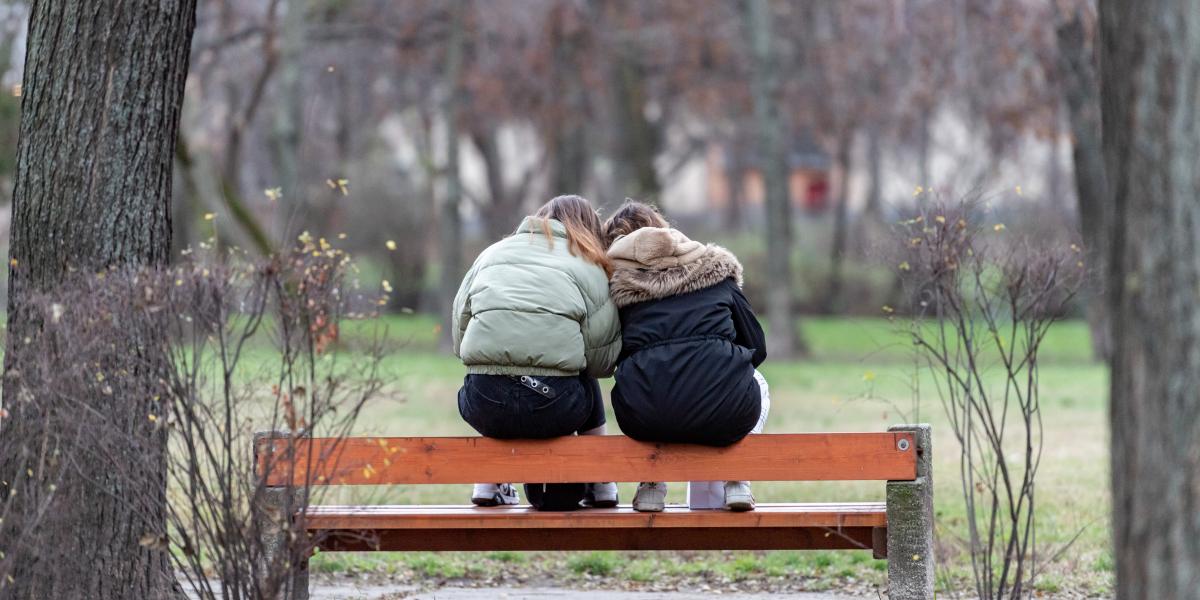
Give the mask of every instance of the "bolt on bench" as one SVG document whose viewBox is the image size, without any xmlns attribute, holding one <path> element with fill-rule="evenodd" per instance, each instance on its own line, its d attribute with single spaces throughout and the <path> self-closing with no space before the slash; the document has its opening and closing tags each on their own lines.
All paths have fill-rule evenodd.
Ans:
<svg viewBox="0 0 1200 600">
<path fill-rule="evenodd" d="M 311 506 L 295 516 L 294 527 L 310 534 L 322 551 L 651 550 L 717 550 L 835 549 L 872 551 L 875 558 L 887 558 L 890 600 L 933 598 L 933 527 L 930 429 L 928 425 L 894 426 L 887 433 L 755 434 L 728 448 L 641 443 L 622 436 L 582 436 L 543 440 L 497 440 L 477 437 L 353 438 L 287 438 L 287 433 L 260 433 L 255 439 L 255 460 L 261 485 L 267 486 L 261 513 L 299 507 L 305 486 L 419 484 L 465 484 L 496 481 L 541 482 L 740 480 L 759 481 L 886 481 L 886 502 L 759 504 L 753 512 L 702 511 L 670 506 L 662 513 L 637 513 L 627 506 L 569 512 L 538 512 L 528 507 L 416 506 Z M 304 564 L 291 575 L 292 598 L 307 598 L 307 570 Z M 266 517 L 262 518 L 265 548 L 284 543 L 286 531 L 272 530 Z"/>
</svg>

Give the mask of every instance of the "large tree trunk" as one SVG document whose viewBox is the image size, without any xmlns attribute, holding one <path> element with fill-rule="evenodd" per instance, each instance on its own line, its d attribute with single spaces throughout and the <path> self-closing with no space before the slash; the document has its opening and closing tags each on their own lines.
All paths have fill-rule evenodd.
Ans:
<svg viewBox="0 0 1200 600">
<path fill-rule="evenodd" d="M 1095 70 L 1093 53 L 1086 42 L 1082 12 L 1083 8 L 1079 7 L 1056 28 L 1061 84 L 1068 111 L 1073 142 L 1072 147 L 1076 193 L 1082 240 L 1094 273 L 1106 273 L 1106 253 L 1109 247 L 1107 230 L 1111 225 L 1111 208 L 1105 196 L 1106 179 L 1102 146 L 1099 96 L 1100 92 Z M 1086 297 L 1086 311 L 1092 334 L 1093 353 L 1097 359 L 1107 359 L 1111 352 L 1110 327 L 1104 292 L 1101 286 L 1095 286 Z"/>
<path fill-rule="evenodd" d="M 1200 154 L 1200 133 L 1195 110 L 1200 100 L 1200 3 L 1159 0 L 1104 0 L 1100 5 L 1103 148 L 1108 181 L 1107 196 L 1113 208 L 1109 287 L 1114 350 L 1111 362 L 1111 397 L 1113 516 L 1118 598 L 1168 600 L 1192 599 L 1200 587 L 1200 418 L 1200 310 L 1197 294 L 1200 284 L 1200 182 L 1195 173 Z"/>
<path fill-rule="evenodd" d="M 114 265 L 165 265 L 170 251 L 172 164 L 195 15 L 195 0 L 162 0 L 150 3 L 127 0 L 62 0 L 32 4 L 26 61 L 11 244 L 7 365 L 40 360 L 43 356 L 23 357 L 24 338 L 38 336 L 38 323 L 27 303 L 32 294 L 53 291 L 73 269 L 86 274 Z M 0 493 L 10 503 L 29 495 L 47 502 L 46 521 L 26 547 L 6 547 L 16 564 L 10 581 L 0 592 L 3 598 L 159 598 L 169 596 L 174 585 L 167 554 L 155 544 L 138 543 L 149 533 L 162 534 L 165 527 L 165 441 L 161 428 L 147 427 L 148 397 L 117 394 L 78 399 L 89 411 L 70 419 L 41 420 L 56 408 L 22 384 L 21 375 L 6 368 L 4 399 L 9 416 L 0 423 L 0 434 L 11 451 L 0 457 Z M 30 469 L 39 443 L 47 438 L 59 441 L 60 480 L 38 481 L 46 472 Z M 69 443 L 79 433 L 66 430 L 100 421 L 119 427 L 104 449 Z M 135 359 L 124 353 L 133 342 L 114 339 L 116 349 L 105 367 L 144 373 L 146 356 Z M 13 541 L 7 521 L 0 532 L 0 548 Z M 131 478 L 120 466 L 137 465 L 140 472 Z M 21 485 L 29 471 L 35 485 Z"/>
<path fill-rule="evenodd" d="M 752 93 L 759 145 L 759 163 L 766 193 L 768 276 L 767 311 L 769 324 L 768 351 L 775 358 L 789 358 L 803 353 L 792 310 L 792 277 L 790 260 L 792 252 L 792 210 L 786 161 L 786 128 L 779 109 L 779 72 L 772 41 L 770 5 L 768 0 L 749 0 L 746 13 L 746 22 L 752 54 Z"/>
</svg>

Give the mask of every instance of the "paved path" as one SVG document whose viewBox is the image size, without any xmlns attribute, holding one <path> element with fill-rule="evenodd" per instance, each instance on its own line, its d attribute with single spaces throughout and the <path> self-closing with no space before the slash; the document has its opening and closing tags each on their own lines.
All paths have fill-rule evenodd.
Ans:
<svg viewBox="0 0 1200 600">
<path fill-rule="evenodd" d="M 746 600 L 767 598 L 789 600 L 854 600 L 848 596 L 813 593 L 775 594 L 721 594 L 697 592 L 626 592 L 607 590 L 584 591 L 558 588 L 445 588 L 433 591 L 418 592 L 410 586 L 396 585 L 360 585 L 348 583 L 315 586 L 310 597 L 314 600 L 386 600 L 402 598 L 406 600 L 616 600 L 700 600 L 716 597 L 735 600 Z"/>
</svg>

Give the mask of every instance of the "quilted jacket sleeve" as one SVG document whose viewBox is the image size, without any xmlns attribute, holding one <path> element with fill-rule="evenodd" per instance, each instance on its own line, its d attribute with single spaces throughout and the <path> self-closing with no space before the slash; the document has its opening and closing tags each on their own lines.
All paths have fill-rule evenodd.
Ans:
<svg viewBox="0 0 1200 600">
<path fill-rule="evenodd" d="M 582 324 L 582 330 L 585 348 L 586 368 L 585 373 L 591 377 L 602 378 L 611 376 L 614 372 L 621 348 L 621 327 L 617 309 L 609 294 L 608 280 L 602 269 L 594 267 L 595 274 L 589 273 L 583 291 L 587 305 L 587 314 Z"/>
<path fill-rule="evenodd" d="M 468 324 L 471 318 L 470 293 L 477 267 L 473 266 L 471 270 L 466 274 L 454 299 L 452 307 L 451 320 L 453 347 L 455 356 L 462 358 L 461 351 L 461 343 Z"/>
</svg>

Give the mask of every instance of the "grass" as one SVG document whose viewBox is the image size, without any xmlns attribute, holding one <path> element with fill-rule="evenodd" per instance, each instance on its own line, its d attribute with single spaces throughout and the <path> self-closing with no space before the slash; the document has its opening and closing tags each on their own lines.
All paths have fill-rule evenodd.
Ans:
<svg viewBox="0 0 1200 600">
<path fill-rule="evenodd" d="M 572 555 L 567 561 L 568 568 L 575 573 L 596 576 L 610 576 L 619 569 L 621 561 L 615 552 L 593 552 Z"/>
<path fill-rule="evenodd" d="M 801 327 L 811 346 L 812 358 L 794 362 L 768 360 L 762 371 L 770 383 L 773 405 L 766 432 L 879 431 L 894 423 L 923 421 L 934 424 L 935 490 L 942 577 L 961 584 L 969 575 L 969 560 L 960 541 L 966 519 L 957 479 L 957 452 L 929 375 L 915 367 L 907 337 L 896 324 L 884 319 L 805 318 Z M 1045 342 L 1041 375 L 1045 431 L 1045 448 L 1038 488 L 1039 556 L 1051 556 L 1078 534 L 1078 540 L 1045 570 L 1044 587 L 1103 592 L 1112 582 L 1112 561 L 1108 543 L 1106 368 L 1091 361 L 1087 325 L 1073 320 L 1055 327 Z M 673 553 L 618 554 L 610 553 L 504 553 L 484 554 L 362 554 L 348 562 L 347 555 L 324 553 L 313 559 L 314 570 L 387 569 L 400 564 L 417 574 L 445 580 L 505 568 L 535 569 L 557 564 L 566 576 L 612 577 L 634 582 L 651 582 L 668 577 L 705 574 L 734 580 L 791 576 L 810 577 L 814 587 L 837 586 L 839 581 L 883 582 L 885 565 L 860 552 Z M 369 407 L 360 421 L 359 434 L 417 435 L 473 435 L 457 414 L 456 393 L 464 373 L 459 361 L 437 350 L 439 323 L 429 317 L 411 316 L 348 324 L 342 331 L 347 354 L 352 354 L 356 341 L 386 327 L 392 351 L 382 367 L 388 383 L 384 397 Z M 754 484 L 760 502 L 882 500 L 883 485 L 869 482 L 770 482 Z M 330 487 L 321 502 L 352 503 L 465 503 L 468 490 L 460 486 Z M 671 485 L 668 501 L 683 501 L 683 485 Z M 621 496 L 628 503 L 634 484 L 622 483 Z"/>
</svg>

